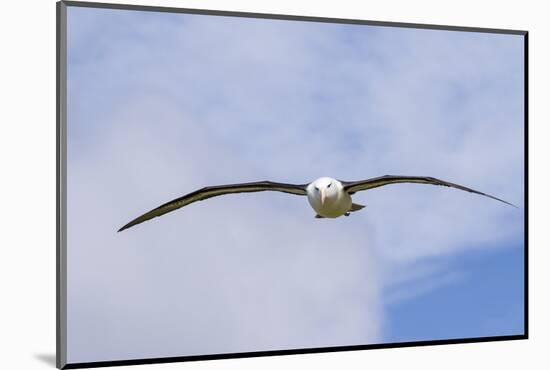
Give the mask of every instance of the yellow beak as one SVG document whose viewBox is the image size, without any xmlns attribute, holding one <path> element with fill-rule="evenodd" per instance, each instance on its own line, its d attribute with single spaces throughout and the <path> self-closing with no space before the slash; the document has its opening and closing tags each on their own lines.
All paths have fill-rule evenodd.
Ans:
<svg viewBox="0 0 550 370">
<path fill-rule="evenodd" d="M 325 193 L 325 189 L 320 189 L 321 197 L 321 205 L 325 205 L 324 204 L 326 197 Z"/>
</svg>

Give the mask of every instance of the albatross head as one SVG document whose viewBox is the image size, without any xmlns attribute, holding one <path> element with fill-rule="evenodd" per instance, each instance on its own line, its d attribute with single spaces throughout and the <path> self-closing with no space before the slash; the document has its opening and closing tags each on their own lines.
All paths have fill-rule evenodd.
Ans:
<svg viewBox="0 0 550 370">
<path fill-rule="evenodd" d="M 339 181 L 332 178 L 326 177 L 321 177 L 309 184 L 307 189 L 308 197 L 310 201 L 323 206 L 328 202 L 335 201 L 338 197 L 339 193 L 342 189 L 342 185 Z"/>
</svg>

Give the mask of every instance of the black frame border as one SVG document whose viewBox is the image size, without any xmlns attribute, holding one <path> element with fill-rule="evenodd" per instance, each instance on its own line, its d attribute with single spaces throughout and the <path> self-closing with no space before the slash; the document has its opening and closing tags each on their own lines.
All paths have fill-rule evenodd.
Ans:
<svg viewBox="0 0 550 370">
<path fill-rule="evenodd" d="M 61 0 L 56 3 L 56 123 L 57 127 L 56 148 L 56 172 L 57 176 L 56 191 L 56 328 L 56 367 L 60 369 L 71 369 L 167 363 L 272 356 L 380 349 L 505 341 L 516 340 L 524 340 L 529 338 L 529 269 L 528 237 L 529 199 L 529 178 L 528 113 L 529 109 L 528 88 L 528 30 L 516 30 L 393 22 L 276 14 L 153 6 L 74 1 Z M 524 334 L 516 335 L 420 341 L 360 345 L 249 352 L 152 358 L 74 363 L 67 363 L 67 337 L 66 296 L 67 290 L 66 231 L 66 176 L 67 144 L 66 127 L 67 71 L 67 7 L 79 7 L 121 10 L 178 13 L 204 15 L 264 19 L 366 25 L 387 27 L 410 28 L 451 31 L 520 35 L 524 37 L 524 212 Z"/>
<path fill-rule="evenodd" d="M 67 97 L 67 10 L 65 4 L 59 1 L 56 5 L 56 120 L 56 367 L 62 369 L 67 363 L 67 288 L 66 237 L 67 233 L 66 222 L 66 172 L 67 144 L 66 127 L 67 119 L 66 115 Z"/>
</svg>

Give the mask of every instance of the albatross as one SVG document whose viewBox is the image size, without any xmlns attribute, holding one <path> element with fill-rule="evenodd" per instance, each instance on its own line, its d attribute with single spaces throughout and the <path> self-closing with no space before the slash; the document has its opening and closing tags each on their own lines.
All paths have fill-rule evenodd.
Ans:
<svg viewBox="0 0 550 370">
<path fill-rule="evenodd" d="M 364 205 L 353 203 L 351 196 L 357 192 L 393 184 L 410 183 L 436 185 L 455 188 L 460 190 L 485 196 L 517 208 L 516 206 L 506 201 L 485 193 L 460 185 L 430 177 L 418 176 L 401 176 L 388 175 L 359 181 L 343 181 L 328 177 L 321 177 L 308 184 L 291 184 L 268 181 L 264 181 L 214 186 L 207 186 L 170 201 L 134 219 L 118 230 L 119 232 L 141 223 L 183 207 L 195 202 L 226 194 L 269 191 L 274 191 L 303 196 L 307 196 L 310 205 L 316 213 L 315 218 L 336 218 L 342 216 L 349 216 L 351 212 L 355 212 L 364 209 Z"/>
</svg>

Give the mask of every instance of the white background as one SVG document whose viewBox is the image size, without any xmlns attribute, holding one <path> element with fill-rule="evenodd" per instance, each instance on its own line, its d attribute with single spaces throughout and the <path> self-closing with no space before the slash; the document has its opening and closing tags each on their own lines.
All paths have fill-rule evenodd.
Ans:
<svg viewBox="0 0 550 370">
<path fill-rule="evenodd" d="M 2 299 L 0 321 L 1 368 L 30 369 L 53 368 L 55 348 L 55 72 L 55 2 L 51 0 L 28 0 L 3 3 L 2 26 L 2 115 L 0 136 L 1 258 L 1 285 Z M 221 1 L 209 0 L 197 1 L 130 1 L 135 4 L 287 14 L 497 28 L 521 29 L 530 31 L 530 180 L 529 192 L 530 198 L 530 340 L 520 341 L 378 350 L 156 365 L 147 368 L 168 369 L 214 369 L 299 368 L 310 367 L 331 369 L 340 367 L 348 369 L 421 367 L 428 369 L 490 368 L 509 369 L 521 367 L 542 368 L 548 362 L 544 352 L 550 340 L 548 333 L 548 269 L 544 268 L 549 258 L 543 211 L 549 200 L 544 193 L 548 179 L 544 144 L 549 125 L 547 88 L 549 81 L 549 25 L 542 7 L 543 2 L 526 1 L 510 4 L 500 1 L 403 1 L 389 0 L 367 4 L 350 0 L 333 2 L 273 0 L 258 2 L 242 0 Z"/>
</svg>

